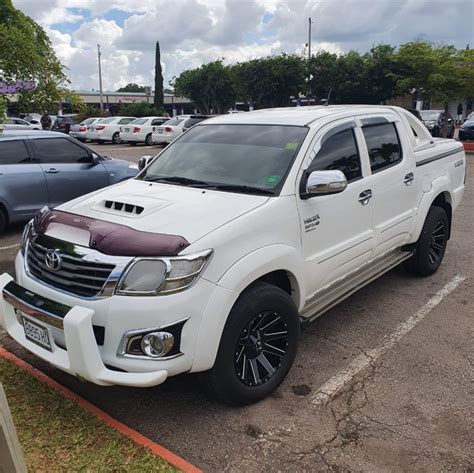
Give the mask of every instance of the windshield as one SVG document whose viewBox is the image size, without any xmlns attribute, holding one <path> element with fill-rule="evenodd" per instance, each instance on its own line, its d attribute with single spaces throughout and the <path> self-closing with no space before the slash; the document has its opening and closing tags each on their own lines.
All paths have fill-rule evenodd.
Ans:
<svg viewBox="0 0 474 473">
<path fill-rule="evenodd" d="M 101 120 L 101 123 L 106 124 L 112 123 L 115 119 L 116 121 L 116 118 L 109 118 Z"/>
<path fill-rule="evenodd" d="M 269 194 L 275 194 L 277 189 L 281 186 L 293 160 L 308 131 L 307 127 L 272 125 L 202 125 L 191 129 L 161 153 L 157 159 L 138 178 L 149 181 L 170 181 L 175 184 L 202 187 L 212 187 L 223 190 L 252 193 L 259 190 Z"/>
<path fill-rule="evenodd" d="M 93 118 L 89 118 L 81 122 L 81 125 L 88 125 L 94 123 L 94 121 L 97 119 Z"/>
<path fill-rule="evenodd" d="M 184 124 L 184 128 L 190 128 L 196 124 L 201 122 L 207 119 L 208 118 L 202 117 L 195 117 L 187 120 Z"/>
<path fill-rule="evenodd" d="M 429 111 L 420 111 L 420 114 L 423 120 L 428 121 L 437 121 L 439 117 L 440 113 L 441 112 L 436 111 L 432 111 L 428 110 Z"/>
</svg>

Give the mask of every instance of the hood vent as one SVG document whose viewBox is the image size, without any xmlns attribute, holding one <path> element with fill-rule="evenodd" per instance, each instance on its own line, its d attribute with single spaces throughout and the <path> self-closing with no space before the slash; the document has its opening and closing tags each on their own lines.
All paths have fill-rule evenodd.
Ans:
<svg viewBox="0 0 474 473">
<path fill-rule="evenodd" d="M 144 207 L 132 204 L 129 204 L 121 202 L 109 200 L 104 201 L 104 206 L 108 209 L 114 210 L 119 212 L 123 212 L 134 215 L 140 215 L 144 211 Z"/>
</svg>

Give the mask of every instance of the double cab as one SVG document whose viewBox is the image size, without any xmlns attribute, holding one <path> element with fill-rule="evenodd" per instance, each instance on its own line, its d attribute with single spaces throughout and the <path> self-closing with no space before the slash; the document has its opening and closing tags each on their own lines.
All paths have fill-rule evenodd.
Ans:
<svg viewBox="0 0 474 473">
<path fill-rule="evenodd" d="M 452 140 L 432 138 L 427 129 L 410 113 L 397 107 L 360 105 L 271 109 L 212 118 L 191 128 L 147 164 L 136 178 L 41 212 L 26 226 L 16 261 L 16 276 L 0 275 L 0 322 L 11 337 L 31 352 L 72 375 L 100 385 L 154 386 L 179 373 L 203 372 L 217 398 L 229 404 L 247 404 L 261 400 L 277 388 L 289 371 L 296 356 L 301 324 L 312 321 L 358 289 L 403 262 L 415 274 L 428 277 L 439 268 L 450 236 L 453 214 L 463 195 L 465 176 L 465 157 L 462 145 Z"/>
</svg>

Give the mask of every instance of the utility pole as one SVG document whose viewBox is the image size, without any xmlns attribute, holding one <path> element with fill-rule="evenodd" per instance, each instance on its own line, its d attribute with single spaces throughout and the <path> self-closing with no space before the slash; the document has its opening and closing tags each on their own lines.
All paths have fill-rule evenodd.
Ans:
<svg viewBox="0 0 474 473">
<path fill-rule="evenodd" d="M 311 51 L 311 27 L 313 22 L 312 21 L 311 17 L 309 17 L 308 20 L 308 78 L 307 101 L 307 105 L 310 105 L 311 89 L 310 81 L 311 79 L 310 67 Z"/>
<path fill-rule="evenodd" d="M 102 81 L 101 66 L 101 57 L 100 44 L 97 45 L 98 51 L 98 60 L 99 74 L 99 78 L 100 98 L 100 109 L 102 112 L 104 108 L 103 99 Z"/>
</svg>

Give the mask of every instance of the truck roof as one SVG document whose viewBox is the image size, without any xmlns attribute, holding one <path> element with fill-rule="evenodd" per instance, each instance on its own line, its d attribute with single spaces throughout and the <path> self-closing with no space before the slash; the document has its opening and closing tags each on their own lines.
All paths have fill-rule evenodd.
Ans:
<svg viewBox="0 0 474 473">
<path fill-rule="evenodd" d="M 332 115 L 340 117 L 345 115 L 350 116 L 356 114 L 377 112 L 382 113 L 389 111 L 396 111 L 397 107 L 377 105 L 334 105 L 330 106 L 315 106 L 293 107 L 265 109 L 244 113 L 222 115 L 206 120 L 205 124 L 267 124 L 282 125 L 305 126 L 317 120 L 329 117 Z"/>
</svg>

